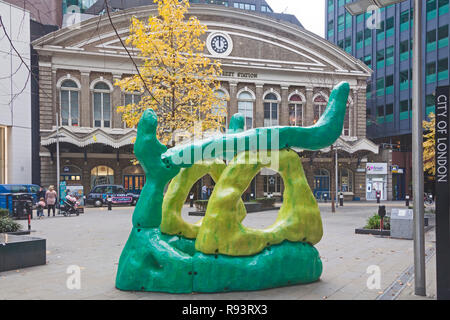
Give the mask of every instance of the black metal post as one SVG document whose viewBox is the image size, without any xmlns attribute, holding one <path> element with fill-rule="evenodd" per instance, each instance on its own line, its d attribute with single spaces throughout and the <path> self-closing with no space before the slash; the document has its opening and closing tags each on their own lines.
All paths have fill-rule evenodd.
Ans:
<svg viewBox="0 0 450 320">
<path fill-rule="evenodd" d="M 435 178 L 436 190 L 436 250 L 437 300 L 450 300 L 450 205 L 449 196 L 450 194 L 449 174 L 450 166 L 450 159 L 449 155 L 450 149 L 450 142 L 449 138 L 450 122 L 449 115 L 450 109 L 449 105 L 450 97 L 450 86 L 436 88 L 436 131 L 435 135 L 436 143 L 436 174 Z"/>
</svg>

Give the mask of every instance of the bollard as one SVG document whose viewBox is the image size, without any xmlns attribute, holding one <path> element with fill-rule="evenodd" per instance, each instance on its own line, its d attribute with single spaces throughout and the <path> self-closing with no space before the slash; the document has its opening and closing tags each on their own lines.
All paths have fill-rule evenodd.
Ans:
<svg viewBox="0 0 450 320">
<path fill-rule="evenodd" d="M 405 198 L 406 202 L 406 207 L 408 207 L 409 209 L 410 201 L 410 196 L 408 195 L 407 194 Z"/>
<path fill-rule="evenodd" d="M 107 199 L 108 205 L 108 211 L 111 211 L 112 209 L 112 199 L 110 198 Z"/>
<path fill-rule="evenodd" d="M 324 194 L 323 197 L 325 203 L 327 203 L 327 199 L 328 195 L 326 194 Z"/>
<path fill-rule="evenodd" d="M 377 203 L 380 204 L 381 196 L 381 192 L 380 191 L 376 191 L 376 193 Z"/>
<path fill-rule="evenodd" d="M 383 230 L 384 228 L 384 218 L 386 215 L 386 207 L 384 206 L 379 206 L 378 213 L 378 214 L 380 217 L 381 218 L 380 223 L 380 229 Z"/>
<path fill-rule="evenodd" d="M 340 206 L 343 207 L 344 205 L 344 196 L 341 192 L 340 195 L 340 200 L 339 200 L 340 202 Z"/>
<path fill-rule="evenodd" d="M 190 207 L 192 208 L 194 204 L 194 194 L 191 193 L 190 196 Z"/>
<path fill-rule="evenodd" d="M 28 214 L 28 231 L 31 231 L 31 216 L 32 215 Z"/>
</svg>

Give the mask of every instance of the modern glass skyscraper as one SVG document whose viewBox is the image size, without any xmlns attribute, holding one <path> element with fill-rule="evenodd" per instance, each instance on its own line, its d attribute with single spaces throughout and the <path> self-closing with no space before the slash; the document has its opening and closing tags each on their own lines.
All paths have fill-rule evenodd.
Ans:
<svg viewBox="0 0 450 320">
<path fill-rule="evenodd" d="M 367 88 L 367 134 L 371 139 L 386 138 L 386 143 L 390 140 L 395 144 L 405 140 L 403 136 L 411 133 L 412 101 L 412 50 L 413 18 L 413 1 L 409 0 L 380 10 L 380 23 L 378 29 L 369 28 L 367 24 L 373 21 L 372 12 L 353 17 L 345 9 L 344 5 L 354 0 L 326 0 L 326 38 L 357 58 L 366 63 L 374 72 Z M 424 77 L 422 89 L 424 93 L 422 103 L 425 117 L 434 110 L 434 94 L 436 86 L 449 85 L 449 65 L 450 61 L 449 32 L 450 17 L 449 8 L 449 0 L 423 0 L 424 5 L 422 38 Z"/>
</svg>

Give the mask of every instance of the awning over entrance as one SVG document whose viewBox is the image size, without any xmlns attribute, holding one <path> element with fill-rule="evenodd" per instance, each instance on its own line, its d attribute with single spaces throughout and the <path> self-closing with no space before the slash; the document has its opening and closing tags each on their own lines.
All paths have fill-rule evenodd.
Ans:
<svg viewBox="0 0 450 320">
<path fill-rule="evenodd" d="M 107 145 L 117 149 L 127 145 L 133 145 L 137 132 L 135 129 L 131 129 L 125 133 L 119 134 L 110 133 L 100 128 L 92 130 L 89 132 L 84 132 L 76 133 L 63 127 L 59 131 L 59 142 L 61 143 L 65 142 L 70 143 L 79 147 L 85 147 L 92 144 L 98 144 L 96 143 Z M 41 135 L 41 145 L 46 146 L 56 143 L 57 139 L 56 129 L 46 135 Z"/>
<path fill-rule="evenodd" d="M 379 152 L 379 147 L 371 141 L 365 138 L 362 138 L 355 141 L 346 141 L 340 138 L 335 142 L 334 147 L 335 147 L 350 154 L 353 154 L 359 151 L 368 151 L 378 155 Z M 330 147 L 323 149 L 320 151 L 324 153 L 330 152 L 331 148 Z M 294 148 L 292 148 L 297 152 L 304 151 Z"/>
</svg>

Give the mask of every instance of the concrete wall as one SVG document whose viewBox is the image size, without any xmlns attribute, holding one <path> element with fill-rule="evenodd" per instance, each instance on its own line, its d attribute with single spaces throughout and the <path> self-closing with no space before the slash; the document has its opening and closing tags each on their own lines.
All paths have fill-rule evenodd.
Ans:
<svg viewBox="0 0 450 320">
<path fill-rule="evenodd" d="M 32 170 L 31 149 L 31 76 L 26 66 L 22 64 L 20 59 L 14 51 L 7 38 L 1 36 L 0 43 L 1 50 L 0 55 L 0 125 L 7 128 L 6 146 L 7 152 L 6 167 L 6 183 L 31 183 Z M 31 56 L 30 53 L 30 13 L 0 0 L 0 14 L 7 32 L 12 40 L 14 46 L 29 66 Z"/>
</svg>

